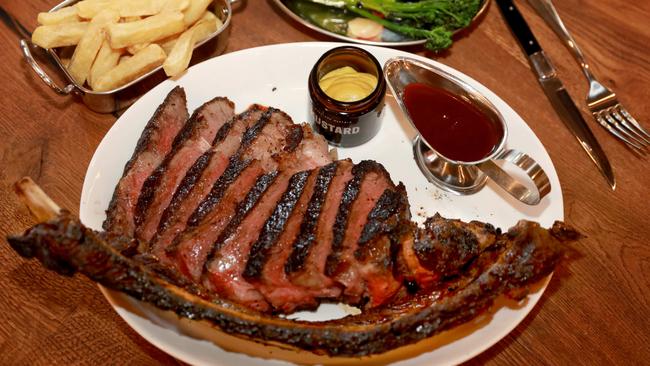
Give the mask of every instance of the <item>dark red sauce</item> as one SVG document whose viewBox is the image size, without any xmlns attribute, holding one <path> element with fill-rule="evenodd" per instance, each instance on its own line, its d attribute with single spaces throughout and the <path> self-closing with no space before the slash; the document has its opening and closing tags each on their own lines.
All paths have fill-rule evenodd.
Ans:
<svg viewBox="0 0 650 366">
<path fill-rule="evenodd" d="M 503 135 L 503 131 L 500 125 L 492 122 L 479 109 L 460 97 L 446 90 L 432 87 L 422 83 L 413 83 L 406 86 L 403 97 L 404 102 L 411 119 L 424 139 L 437 151 L 447 158 L 459 161 L 470 162 L 483 159 L 491 153 Z"/>
</svg>

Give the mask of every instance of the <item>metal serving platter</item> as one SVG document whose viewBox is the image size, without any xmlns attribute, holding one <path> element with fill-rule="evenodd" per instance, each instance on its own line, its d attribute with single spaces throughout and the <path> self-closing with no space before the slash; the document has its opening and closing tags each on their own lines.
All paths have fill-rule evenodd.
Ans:
<svg viewBox="0 0 650 366">
<path fill-rule="evenodd" d="M 68 72 L 62 59 L 62 55 L 71 51 L 73 47 L 65 47 L 45 50 L 35 45 L 29 39 L 21 39 L 20 46 L 25 60 L 39 77 L 59 95 L 76 95 L 92 110 L 101 113 L 111 113 L 122 110 L 129 106 L 143 94 L 167 78 L 160 66 L 132 81 L 118 88 L 102 92 L 94 91 L 75 82 Z M 232 15 L 231 3 L 237 2 L 232 0 L 214 0 L 209 9 L 222 21 L 223 25 L 208 37 L 195 45 L 195 54 L 193 58 L 204 60 L 224 52 L 229 32 L 229 27 Z M 60 87 L 39 64 L 34 56 L 35 51 L 45 51 L 50 64 L 54 64 L 53 70 L 65 80 L 66 86 Z M 73 5 L 81 0 L 65 0 L 48 11 L 53 12 L 64 7 Z"/>
<path fill-rule="evenodd" d="M 361 44 L 380 46 L 396 47 L 407 46 L 411 46 L 424 44 L 427 40 L 421 39 L 414 40 L 394 33 L 392 34 L 396 37 L 400 37 L 402 39 L 396 39 L 377 41 L 367 40 L 354 38 L 327 30 L 317 25 L 302 17 L 291 9 L 287 4 L 292 0 L 273 0 L 278 7 L 292 19 L 305 26 L 320 33 L 341 40 Z M 489 6 L 490 0 L 481 0 L 480 8 L 468 26 L 468 27 L 474 24 L 485 12 Z M 465 28 L 457 30 L 455 33 L 461 32 Z"/>
</svg>

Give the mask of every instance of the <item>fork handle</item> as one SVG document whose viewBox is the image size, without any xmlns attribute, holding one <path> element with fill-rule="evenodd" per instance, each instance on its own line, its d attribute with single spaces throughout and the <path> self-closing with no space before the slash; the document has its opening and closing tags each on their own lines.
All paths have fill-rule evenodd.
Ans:
<svg viewBox="0 0 650 366">
<path fill-rule="evenodd" d="M 551 0 L 528 0 L 529 3 L 552 29 L 570 51 L 580 65 L 585 76 L 590 80 L 594 78 L 589 66 L 581 50 L 565 26 L 560 17 Z"/>
</svg>

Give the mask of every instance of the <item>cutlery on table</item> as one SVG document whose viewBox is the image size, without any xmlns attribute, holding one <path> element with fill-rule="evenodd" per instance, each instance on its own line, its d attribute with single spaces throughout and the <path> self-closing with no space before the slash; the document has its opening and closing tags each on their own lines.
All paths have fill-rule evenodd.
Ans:
<svg viewBox="0 0 650 366">
<path fill-rule="evenodd" d="M 620 103 L 617 98 L 615 93 L 596 80 L 582 52 L 560 18 L 551 0 L 527 0 L 530 4 L 553 30 L 569 50 L 581 67 L 582 71 L 589 83 L 589 90 L 586 100 L 589 109 L 599 124 L 638 152 L 650 146 L 650 135 Z"/>
<path fill-rule="evenodd" d="M 552 64 L 541 48 L 526 22 L 511 0 L 496 0 L 503 16 L 528 58 L 532 69 L 538 77 L 538 81 L 557 113 L 605 178 L 612 189 L 616 187 L 615 177 L 610 164 L 604 152 L 573 101 L 560 80 Z"/>
</svg>

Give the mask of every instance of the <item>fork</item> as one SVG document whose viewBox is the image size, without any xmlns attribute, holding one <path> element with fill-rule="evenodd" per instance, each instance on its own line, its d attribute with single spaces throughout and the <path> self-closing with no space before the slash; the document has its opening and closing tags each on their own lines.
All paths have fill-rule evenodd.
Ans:
<svg viewBox="0 0 650 366">
<path fill-rule="evenodd" d="M 650 135 L 626 109 L 619 102 L 615 93 L 596 80 L 581 50 L 564 25 L 551 0 L 527 0 L 531 5 L 553 30 L 571 52 L 573 56 L 580 65 L 583 73 L 589 82 L 589 91 L 586 98 L 587 106 L 598 123 L 608 131 L 623 141 L 637 152 L 643 152 L 650 144 Z"/>
</svg>

